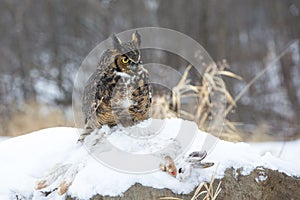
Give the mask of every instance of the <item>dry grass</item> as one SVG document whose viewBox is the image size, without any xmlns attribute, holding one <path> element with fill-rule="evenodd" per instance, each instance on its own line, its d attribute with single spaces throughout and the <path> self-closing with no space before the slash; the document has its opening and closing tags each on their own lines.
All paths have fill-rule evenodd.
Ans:
<svg viewBox="0 0 300 200">
<path fill-rule="evenodd" d="M 216 200 L 222 189 L 221 188 L 221 180 L 218 185 L 216 189 L 214 189 L 213 184 L 215 180 L 215 178 L 214 173 L 212 176 L 209 184 L 205 182 L 203 182 L 197 187 L 191 200 L 201 200 L 199 199 L 206 200 Z M 162 197 L 161 200 L 182 200 L 184 199 L 173 197 Z"/>
<path fill-rule="evenodd" d="M 207 66 L 202 78 L 200 85 L 193 85 L 188 77 L 191 66 L 188 66 L 179 83 L 173 88 L 171 97 L 167 96 L 155 96 L 153 102 L 153 118 L 163 118 L 178 117 L 189 120 L 195 121 L 202 130 L 207 131 L 220 137 L 223 139 L 231 141 L 241 141 L 234 123 L 229 121 L 227 118 L 229 108 L 232 109 L 236 106 L 236 102 L 228 91 L 224 82 L 221 77 L 221 75 L 241 80 L 242 78 L 227 70 L 229 67 L 226 61 L 221 61 L 217 66 L 211 65 Z M 217 98 L 225 98 L 222 100 Z M 220 129 L 222 133 L 220 136 Z"/>
<path fill-rule="evenodd" d="M 201 198 L 199 197 L 205 196 L 201 199 L 206 200 L 216 200 L 221 191 L 222 190 L 220 186 L 221 186 L 221 180 L 219 183 L 215 191 L 214 192 L 213 184 L 215 179 L 214 175 L 212 175 L 211 180 L 209 184 L 207 183 L 201 183 L 197 188 L 194 194 L 194 195 L 191 200 L 196 200 Z M 204 190 L 201 189 L 204 187 Z"/>
<path fill-rule="evenodd" d="M 16 112 L 12 114 L 6 125 L 5 130 L 1 130 L 0 135 L 7 136 L 18 136 L 27 133 L 45 128 L 60 126 L 72 125 L 72 122 L 67 120 L 66 116 L 64 112 L 58 108 L 54 108 L 46 105 L 42 105 L 36 102 L 33 101 L 26 103 L 23 107 L 22 111 Z"/>
</svg>

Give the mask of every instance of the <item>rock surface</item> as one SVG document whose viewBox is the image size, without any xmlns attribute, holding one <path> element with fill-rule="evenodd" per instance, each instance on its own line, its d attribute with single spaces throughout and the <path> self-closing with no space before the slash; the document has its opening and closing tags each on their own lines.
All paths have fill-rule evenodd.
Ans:
<svg viewBox="0 0 300 200">
<path fill-rule="evenodd" d="M 221 186 L 222 190 L 217 199 L 228 200 L 241 200 L 245 199 L 258 200 L 269 200 L 300 199 L 300 177 L 292 177 L 280 172 L 260 167 L 258 167 L 248 175 L 244 176 L 240 173 L 242 170 L 227 169 L 224 178 L 214 181 L 214 189 L 216 189 L 220 181 L 222 181 Z M 194 192 L 187 194 L 174 194 L 170 189 L 156 189 L 149 187 L 142 186 L 141 184 L 136 184 L 127 191 L 120 197 L 110 197 L 106 196 L 96 195 L 90 200 L 130 200 L 134 199 L 139 200 L 145 199 L 146 200 L 156 200 L 165 197 L 174 197 L 186 200 L 193 198 Z M 68 195 L 67 200 L 75 200 L 76 198 L 69 197 Z M 198 198 L 203 200 L 203 196 L 202 197 Z"/>
</svg>

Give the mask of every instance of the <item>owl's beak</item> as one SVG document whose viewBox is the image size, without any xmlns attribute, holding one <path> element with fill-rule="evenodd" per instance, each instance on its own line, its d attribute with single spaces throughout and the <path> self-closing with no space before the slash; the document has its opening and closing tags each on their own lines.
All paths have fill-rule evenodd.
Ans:
<svg viewBox="0 0 300 200">
<path fill-rule="evenodd" d="M 131 70 L 137 70 L 139 65 L 136 63 L 132 63 L 132 65 L 130 65 Z"/>
<path fill-rule="evenodd" d="M 129 58 L 133 63 L 138 64 L 140 63 L 141 59 L 140 60 L 140 55 L 136 56 L 138 55 L 133 55 L 133 56 Z"/>
</svg>

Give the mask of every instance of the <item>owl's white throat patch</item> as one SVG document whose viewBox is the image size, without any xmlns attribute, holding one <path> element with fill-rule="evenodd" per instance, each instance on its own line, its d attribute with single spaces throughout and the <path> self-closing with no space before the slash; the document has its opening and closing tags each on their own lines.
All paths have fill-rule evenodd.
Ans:
<svg viewBox="0 0 300 200">
<path fill-rule="evenodd" d="M 128 74 L 124 72 L 117 72 L 116 74 L 119 76 L 127 78 L 128 78 L 132 77 Z"/>
<path fill-rule="evenodd" d="M 122 108 L 128 109 L 132 104 L 133 103 L 127 96 L 126 98 L 122 100 Z"/>
</svg>

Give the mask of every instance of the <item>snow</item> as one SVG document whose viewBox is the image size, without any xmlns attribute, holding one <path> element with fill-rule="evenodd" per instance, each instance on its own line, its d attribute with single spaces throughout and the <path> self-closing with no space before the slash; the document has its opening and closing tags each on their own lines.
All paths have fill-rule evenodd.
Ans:
<svg viewBox="0 0 300 200">
<path fill-rule="evenodd" d="M 11 137 L 1 136 L 0 137 L 0 143 L 10 138 Z"/>
<path fill-rule="evenodd" d="M 87 150 L 81 143 L 76 143 L 79 136 L 79 130 L 74 128 L 65 128 L 59 127 L 42 130 L 25 135 L 13 138 L 0 142 L 0 158 L 1 166 L 0 175 L 1 179 L 0 184 L 0 199 L 11 199 L 15 195 L 23 196 L 23 199 L 64 199 L 65 195 L 59 196 L 55 191 L 46 197 L 42 195 L 43 192 L 50 191 L 59 185 L 60 181 L 74 179 L 73 183 L 66 194 L 82 199 L 88 199 L 97 194 L 116 196 L 121 195 L 129 188 L 136 183 L 160 189 L 164 188 L 168 188 L 176 193 L 189 193 L 200 183 L 211 179 L 212 174 L 215 174 L 216 178 L 222 178 L 226 169 L 232 167 L 236 169 L 242 168 L 242 174 L 245 175 L 250 173 L 254 169 L 261 166 L 283 172 L 289 175 L 300 176 L 300 161 L 297 155 L 300 149 L 300 140 L 282 143 L 280 142 L 258 143 L 233 143 L 221 140 L 197 129 L 195 136 L 184 153 L 186 155 L 194 151 L 206 149 L 209 155 L 203 160 L 209 162 L 214 162 L 215 166 L 204 169 L 192 169 L 190 176 L 185 181 L 181 181 L 158 169 L 147 173 L 126 173 L 119 170 L 115 170 L 100 162 L 92 155 Z M 129 129 L 133 134 L 132 136 L 122 133 L 125 131 L 119 127 L 111 131 L 107 136 L 110 143 L 114 143 L 123 151 L 134 151 L 139 154 L 159 151 L 164 145 L 169 145 L 172 137 L 175 137 L 182 125 L 186 121 L 179 119 L 169 119 L 164 121 L 163 131 L 159 134 L 152 135 L 148 143 L 146 139 L 133 141 L 134 134 L 134 126 Z M 69 169 L 61 178 L 55 181 L 48 187 L 39 191 L 35 191 L 34 189 L 38 180 L 47 175 L 51 169 L 62 173 Z M 255 180 L 258 182 L 267 180 L 267 178 L 262 171 Z M 141 127 L 148 127 L 143 123 Z M 215 141 L 209 145 L 208 141 Z M 61 165 L 61 171 L 57 170 Z M 106 126 L 104 131 L 108 131 Z M 178 163 L 181 162 L 179 158 Z"/>
</svg>

